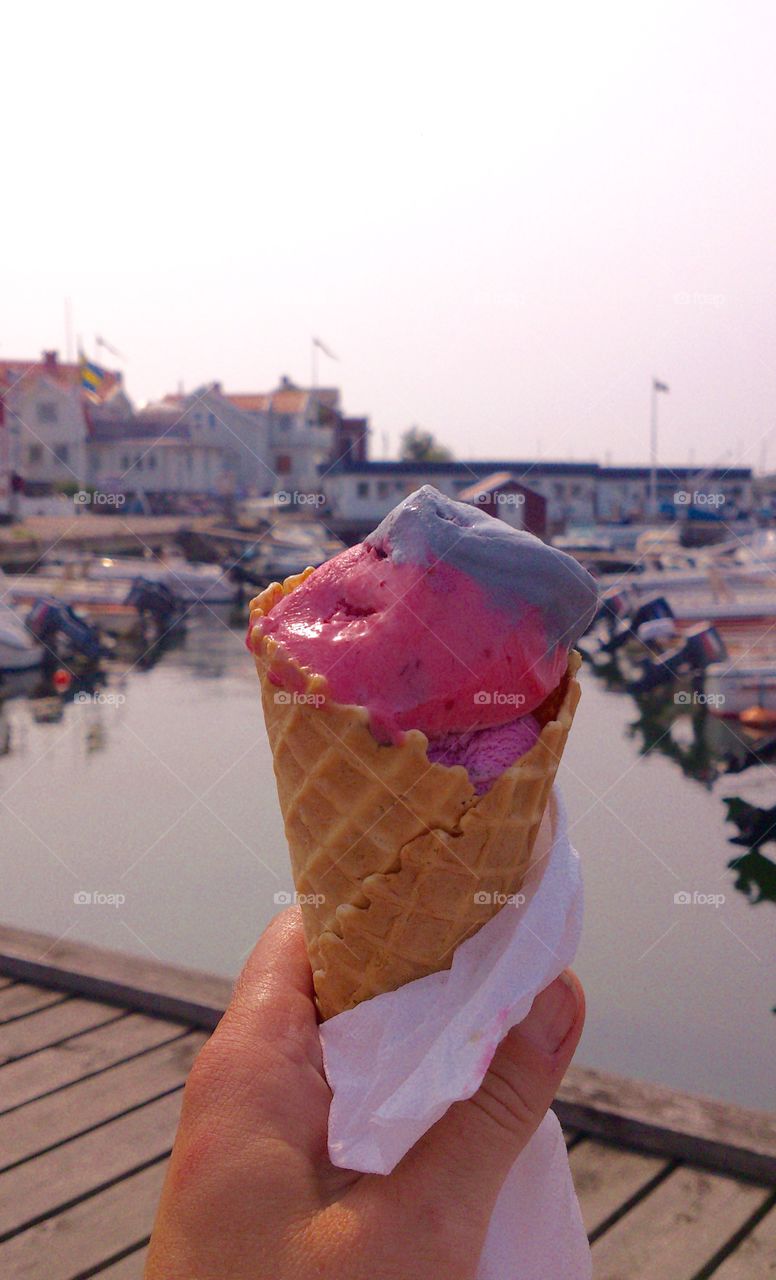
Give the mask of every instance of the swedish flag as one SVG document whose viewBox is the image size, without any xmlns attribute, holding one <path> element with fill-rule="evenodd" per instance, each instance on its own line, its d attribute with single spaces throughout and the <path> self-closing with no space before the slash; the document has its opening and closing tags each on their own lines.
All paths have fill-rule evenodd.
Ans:
<svg viewBox="0 0 776 1280">
<path fill-rule="evenodd" d="M 96 400 L 100 399 L 100 391 L 106 375 L 104 369 L 87 359 L 82 352 L 80 358 L 80 379 L 82 388 L 89 399 Z"/>
</svg>

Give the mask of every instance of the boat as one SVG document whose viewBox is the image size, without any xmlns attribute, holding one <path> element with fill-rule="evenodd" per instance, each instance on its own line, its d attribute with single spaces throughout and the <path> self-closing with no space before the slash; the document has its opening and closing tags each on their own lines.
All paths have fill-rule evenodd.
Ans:
<svg viewBox="0 0 776 1280">
<path fill-rule="evenodd" d="M 328 530 L 320 521 L 308 518 L 295 519 L 288 516 L 281 516 L 271 529 L 243 552 L 231 569 L 235 580 L 261 585 L 295 574 L 309 566 L 316 567 L 345 549 L 345 544 Z"/>
<path fill-rule="evenodd" d="M 22 620 L 8 604 L 0 603 L 0 676 L 6 676 L 24 672 L 37 670 L 44 662 L 45 648 L 33 638 Z"/>
<path fill-rule="evenodd" d="M 186 603 L 230 604 L 235 602 L 238 596 L 238 587 L 230 578 L 228 572 L 216 564 L 190 562 L 182 556 L 164 556 L 160 558 L 102 557 L 85 565 L 86 576 L 92 580 L 130 583 L 139 575 L 149 581 L 162 583 Z"/>
<path fill-rule="evenodd" d="M 137 576 L 131 584 L 121 580 L 115 582 L 90 580 L 79 573 L 76 564 L 71 564 L 68 573 L 28 573 L 17 577 L 3 574 L 0 580 L 0 595 L 15 609 L 30 609 L 42 598 L 55 600 L 75 610 L 89 622 L 113 636 L 125 636 L 143 631 L 146 620 L 151 617 L 160 629 L 169 628 L 181 613 L 181 603 L 163 583 L 154 583 Z"/>
<path fill-rule="evenodd" d="M 728 660 L 710 665 L 705 670 L 703 693 L 710 712 L 724 718 L 739 717 L 755 708 L 761 711 L 776 713 L 776 651 L 770 658 L 757 661 L 730 653 Z"/>
</svg>

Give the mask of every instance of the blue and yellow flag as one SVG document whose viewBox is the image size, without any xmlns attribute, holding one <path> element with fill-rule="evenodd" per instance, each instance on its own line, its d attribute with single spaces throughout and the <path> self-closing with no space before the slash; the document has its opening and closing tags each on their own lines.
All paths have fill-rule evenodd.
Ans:
<svg viewBox="0 0 776 1280">
<path fill-rule="evenodd" d="M 84 354 L 80 352 L 80 376 L 81 386 L 87 397 L 95 401 L 100 398 L 100 390 L 106 376 L 105 370 L 87 359 Z"/>
</svg>

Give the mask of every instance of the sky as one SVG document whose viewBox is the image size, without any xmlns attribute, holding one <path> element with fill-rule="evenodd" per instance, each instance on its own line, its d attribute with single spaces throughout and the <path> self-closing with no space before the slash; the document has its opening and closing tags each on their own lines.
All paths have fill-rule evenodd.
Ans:
<svg viewBox="0 0 776 1280">
<path fill-rule="evenodd" d="M 0 359 L 33 356 L 46 346 L 65 350 L 65 298 L 72 300 L 73 330 L 93 356 L 98 333 L 120 350 L 127 388 L 137 402 L 216 379 L 232 391 L 269 390 L 283 373 L 309 383 L 313 334 L 339 358 L 319 357 L 319 381 L 341 386 L 346 411 L 371 417 L 373 457 L 395 453 L 401 432 L 413 423 L 431 431 L 459 457 L 591 459 L 619 463 L 648 461 L 651 379 L 671 386 L 659 402 L 660 461 L 776 467 L 776 75 L 776 6 L 770 0 L 634 3 L 357 3 L 84 3 L 7 6 L 2 19 L 0 255 Z"/>
</svg>

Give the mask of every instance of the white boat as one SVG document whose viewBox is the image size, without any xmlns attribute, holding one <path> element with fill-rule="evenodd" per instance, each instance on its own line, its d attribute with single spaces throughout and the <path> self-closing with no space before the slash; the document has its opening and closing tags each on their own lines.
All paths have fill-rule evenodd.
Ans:
<svg viewBox="0 0 776 1280">
<path fill-rule="evenodd" d="M 258 540 L 252 552 L 248 552 L 241 560 L 241 564 L 257 578 L 262 578 L 268 582 L 297 573 L 309 566 L 316 567 L 345 549 L 344 543 L 327 529 L 321 522 L 314 519 L 294 519 L 288 516 L 282 516 L 270 532 Z"/>
<path fill-rule="evenodd" d="M 9 675 L 34 670 L 41 665 L 44 655 L 44 648 L 35 641 L 25 627 L 23 622 L 7 604 L 0 603 L 0 675 Z"/>
<path fill-rule="evenodd" d="M 0 598 L 17 610 L 29 610 L 41 597 L 51 597 L 75 610 L 90 623 L 115 636 L 126 636 L 142 630 L 142 615 L 144 611 L 154 612 L 154 607 L 158 605 L 157 612 L 164 622 L 171 623 L 178 607 L 165 593 L 165 599 L 158 601 L 150 598 L 163 591 L 164 584 L 151 584 L 140 591 L 140 598 L 132 590 L 131 583 L 125 580 L 101 581 L 84 577 L 76 562 L 54 567 L 54 571 L 13 575 L 0 574 Z"/>
<path fill-rule="evenodd" d="M 142 576 L 151 581 L 160 582 L 167 587 L 186 603 L 205 602 L 211 604 L 233 603 L 237 598 L 239 588 L 219 565 L 189 562 L 182 556 L 165 556 L 160 558 L 102 557 L 85 565 L 86 576 L 93 580 L 122 581 L 128 584 L 136 577 Z"/>
<path fill-rule="evenodd" d="M 736 592 L 742 588 L 771 587 L 776 594 L 776 530 L 760 530 L 744 539 L 736 539 L 699 549 L 686 549 L 668 542 L 652 544 L 642 543 L 638 549 L 646 567 L 640 572 L 601 575 L 600 582 L 603 591 L 609 588 L 626 589 L 641 600 L 646 596 L 679 592 L 684 596 L 695 594 L 716 596 L 727 591 Z"/>
<path fill-rule="evenodd" d="M 776 712 L 776 655 L 769 660 L 757 661 L 742 659 L 740 665 L 732 654 L 730 660 L 711 665 L 705 670 L 704 693 L 709 710 L 714 714 L 723 717 L 736 717 L 755 707 L 768 711 Z"/>
</svg>

